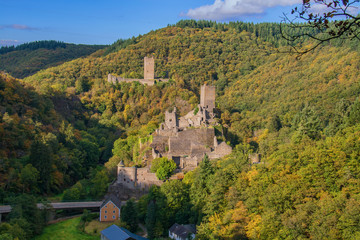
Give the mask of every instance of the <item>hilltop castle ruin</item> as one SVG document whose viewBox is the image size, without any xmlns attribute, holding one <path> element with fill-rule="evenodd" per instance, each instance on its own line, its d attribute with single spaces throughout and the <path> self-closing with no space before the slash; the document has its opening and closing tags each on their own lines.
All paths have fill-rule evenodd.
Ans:
<svg viewBox="0 0 360 240">
<path fill-rule="evenodd" d="M 177 172 L 184 172 L 192 170 L 198 166 L 206 154 L 210 159 L 214 159 L 224 157 L 232 152 L 232 148 L 224 142 L 219 142 L 215 135 L 215 131 L 214 126 L 218 123 L 214 120 L 215 96 L 215 87 L 206 85 L 201 86 L 200 103 L 196 108 L 188 113 L 184 116 L 179 118 L 176 112 L 176 107 L 171 111 L 165 112 L 165 121 L 152 135 L 153 139 L 150 145 L 153 159 L 159 157 L 166 157 L 174 160 L 177 166 Z M 143 168 L 129 167 L 125 167 L 122 160 L 118 165 L 116 182 L 109 189 L 120 198 L 125 200 L 131 196 L 138 197 L 147 192 L 151 185 L 161 185 L 164 181 L 158 180 L 155 174 L 150 172 L 150 165 Z M 172 179 L 178 178 L 173 175 Z"/>
<path fill-rule="evenodd" d="M 115 76 L 109 73 L 108 76 L 108 82 L 114 84 L 122 82 L 127 82 L 129 83 L 137 81 L 138 82 L 145 85 L 145 84 L 150 86 L 154 85 L 156 81 L 161 82 L 168 82 L 168 79 L 163 79 L 159 78 L 155 79 L 155 61 L 153 57 L 144 57 L 144 79 L 130 79 L 117 76 Z"/>
</svg>

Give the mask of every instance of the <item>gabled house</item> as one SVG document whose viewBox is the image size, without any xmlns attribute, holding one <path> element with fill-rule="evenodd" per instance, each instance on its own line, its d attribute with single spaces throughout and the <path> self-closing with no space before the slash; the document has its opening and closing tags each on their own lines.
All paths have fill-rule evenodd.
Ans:
<svg viewBox="0 0 360 240">
<path fill-rule="evenodd" d="M 182 225 L 175 223 L 169 230 L 169 238 L 177 240 L 188 240 L 195 239 L 196 229 L 195 225 L 191 224 L 186 225 Z"/>
<path fill-rule="evenodd" d="M 107 196 L 100 207 L 100 214 L 99 221 L 103 222 L 106 221 L 115 221 L 119 219 L 120 218 L 121 202 L 119 199 L 112 194 L 111 194 Z"/>
<path fill-rule="evenodd" d="M 147 240 L 146 238 L 139 236 L 131 232 L 124 228 L 116 226 L 117 225 L 113 225 L 101 231 L 101 240 Z"/>
</svg>

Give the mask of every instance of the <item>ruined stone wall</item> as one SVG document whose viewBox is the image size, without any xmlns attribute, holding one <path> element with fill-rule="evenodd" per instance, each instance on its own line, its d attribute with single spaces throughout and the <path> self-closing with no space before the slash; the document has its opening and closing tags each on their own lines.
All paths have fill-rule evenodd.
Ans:
<svg viewBox="0 0 360 240">
<path fill-rule="evenodd" d="M 215 145 L 215 150 L 212 152 L 208 154 L 209 158 L 211 159 L 220 158 L 225 156 L 231 153 L 232 152 L 232 148 L 224 142 L 223 142 L 216 146 Z"/>
<path fill-rule="evenodd" d="M 134 189 L 136 185 L 137 169 L 134 167 L 118 167 L 118 174 L 117 183 L 122 184 L 128 188 L 133 189 Z"/>
<path fill-rule="evenodd" d="M 155 173 L 151 173 L 148 168 L 138 168 L 137 171 L 137 187 L 140 189 L 147 189 L 152 185 L 156 185 L 160 186 L 163 182 L 157 178 Z"/>
<path fill-rule="evenodd" d="M 171 137 L 169 139 L 169 156 L 177 156 L 192 155 L 192 145 L 198 145 L 197 149 L 201 147 L 203 149 L 207 148 L 209 149 L 214 147 L 214 143 L 213 138 L 214 140 L 215 133 L 213 128 L 199 128 L 195 129 L 187 129 L 183 131 L 177 133 L 177 136 Z M 198 154 L 198 151 L 195 153 Z"/>
<path fill-rule="evenodd" d="M 213 112 L 213 110 L 215 107 L 215 96 L 216 98 L 215 90 L 215 86 L 209 86 L 205 84 L 202 87 L 201 85 L 200 103 L 201 107 L 208 109 L 208 111 Z"/>
<path fill-rule="evenodd" d="M 144 79 L 155 79 L 154 70 L 155 62 L 154 64 L 154 59 L 152 56 L 151 58 L 145 57 L 144 60 Z"/>
<path fill-rule="evenodd" d="M 214 141 L 213 141 L 215 134 L 214 128 L 197 128 L 193 129 L 188 129 L 184 131 L 178 133 L 179 138 L 186 140 L 200 143 L 211 148 L 215 147 L 214 146 Z"/>
<path fill-rule="evenodd" d="M 149 189 L 151 185 L 156 185 L 160 186 L 163 182 L 157 179 L 156 174 L 150 172 L 149 168 L 124 167 L 118 166 L 118 174 L 117 181 L 111 186 L 111 191 L 116 193 L 118 195 L 125 195 L 118 198 L 125 199 L 131 197 L 137 197 L 140 193 L 140 195 L 146 193 Z"/>
<path fill-rule="evenodd" d="M 175 156 L 179 156 L 190 155 L 191 151 L 191 140 L 189 139 L 184 138 L 180 137 L 170 137 L 169 140 L 169 156 L 167 157 Z"/>
<path fill-rule="evenodd" d="M 211 150 L 210 148 L 205 146 L 204 144 L 194 143 L 192 141 L 191 148 L 191 156 L 197 156 L 201 158 L 203 157 L 205 153 L 208 154 L 212 151 Z"/>
<path fill-rule="evenodd" d="M 155 135 L 154 134 L 152 144 L 151 142 L 150 146 L 156 153 L 160 153 L 162 154 L 167 151 L 169 147 L 168 144 L 169 137 L 165 136 L 157 135 Z"/>
<path fill-rule="evenodd" d="M 178 121 L 176 113 L 176 108 L 174 108 L 172 112 L 168 111 L 165 112 L 165 124 L 167 128 L 172 129 L 177 128 L 178 126 Z"/>
<path fill-rule="evenodd" d="M 133 82 L 138 82 L 144 85 L 154 86 L 155 80 L 143 79 L 129 79 L 116 76 L 109 74 L 108 75 L 108 82 L 114 84 L 124 82 L 130 83 Z M 166 81 L 165 79 L 164 81 Z"/>
<path fill-rule="evenodd" d="M 108 82 L 114 84 L 124 82 L 130 83 L 133 82 L 138 82 L 144 85 L 153 86 L 157 80 L 157 82 L 167 82 L 170 80 L 168 79 L 158 79 L 154 80 L 150 79 L 129 79 L 116 76 L 112 75 L 113 74 L 108 74 Z"/>
</svg>

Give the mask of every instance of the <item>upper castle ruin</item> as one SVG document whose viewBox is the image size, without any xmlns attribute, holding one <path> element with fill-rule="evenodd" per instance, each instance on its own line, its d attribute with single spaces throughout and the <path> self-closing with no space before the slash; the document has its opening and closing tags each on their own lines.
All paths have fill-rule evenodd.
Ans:
<svg viewBox="0 0 360 240">
<path fill-rule="evenodd" d="M 151 86 L 155 84 L 155 81 L 162 82 L 168 82 L 168 79 L 163 79 L 159 78 L 155 79 L 155 61 L 153 57 L 144 57 L 144 79 L 133 79 L 125 78 L 113 75 L 109 73 L 108 76 L 108 82 L 114 84 L 122 82 L 134 82 L 136 81 L 142 84 Z"/>
</svg>

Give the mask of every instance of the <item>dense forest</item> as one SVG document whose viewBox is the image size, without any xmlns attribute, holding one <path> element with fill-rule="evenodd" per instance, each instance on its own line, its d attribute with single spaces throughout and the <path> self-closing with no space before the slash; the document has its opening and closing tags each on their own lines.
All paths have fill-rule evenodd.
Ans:
<svg viewBox="0 0 360 240">
<path fill-rule="evenodd" d="M 233 147 L 233 154 L 213 162 L 205 158 L 196 170 L 186 173 L 183 180 L 168 181 L 160 187 L 152 187 L 149 193 L 136 202 L 130 201 L 123 209 L 129 229 L 139 222 L 145 223 L 151 239 L 166 235 L 168 229 L 174 222 L 198 224 L 198 239 L 356 239 L 360 238 L 359 147 L 360 121 L 359 50 L 357 44 L 341 40 L 329 42 L 299 59 L 287 53 L 286 43 L 280 36 L 277 24 L 219 23 L 203 21 L 181 21 L 173 26 L 169 26 L 132 39 L 118 41 L 111 46 L 88 57 L 76 59 L 39 72 L 20 81 L 6 74 L 1 75 L 0 89 L 1 183 L 1 202 L 9 203 L 32 197 L 38 201 L 54 194 L 62 194 L 62 200 L 102 199 L 110 182 L 115 178 L 114 168 L 121 159 L 128 166 L 141 165 L 145 149 L 140 149 L 140 141 L 150 141 L 149 136 L 164 119 L 164 111 L 177 105 L 181 115 L 194 108 L 199 101 L 199 86 L 205 82 L 216 85 L 218 121 L 222 125 L 226 139 Z M 106 79 L 108 73 L 131 78 L 142 78 L 143 56 L 154 56 L 157 76 L 171 78 L 169 82 L 146 86 L 136 83 L 109 84 Z M 12 236 L 27 239 L 40 231 L 18 233 L 29 223 L 28 215 L 19 213 L 10 215 L 10 222 L 0 226 L 0 233 L 10 232 Z M 262 163 L 254 165 L 249 164 L 248 155 L 255 152 L 262 154 Z M 302 44 L 313 44 L 307 38 Z"/>
<path fill-rule="evenodd" d="M 72 44 L 55 41 L 51 40 L 52 41 L 39 41 L 26 43 L 16 46 L 5 46 L 0 48 L 0 70 L 5 71 L 12 75 L 13 77 L 22 78 L 32 75 L 40 70 L 59 65 L 67 61 L 81 57 L 85 57 L 105 47 L 102 45 L 94 45 Z"/>
</svg>

